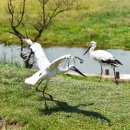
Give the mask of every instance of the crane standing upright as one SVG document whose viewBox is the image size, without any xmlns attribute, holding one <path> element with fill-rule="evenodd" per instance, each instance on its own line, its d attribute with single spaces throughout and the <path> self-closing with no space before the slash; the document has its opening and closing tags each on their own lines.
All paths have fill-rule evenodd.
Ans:
<svg viewBox="0 0 130 130">
<path fill-rule="evenodd" d="M 119 66 L 119 65 L 123 65 L 119 60 L 115 59 L 113 55 L 110 53 L 106 51 L 102 50 L 95 50 L 96 46 L 96 42 L 94 41 L 93 40 L 90 44 L 90 45 L 87 50 L 84 54 L 84 55 L 88 52 L 89 55 L 91 59 L 93 59 L 98 62 L 99 62 L 99 63 L 101 67 L 101 72 L 100 79 L 103 73 L 103 69 L 102 66 L 108 66 L 112 68 L 113 68 L 115 80 L 116 84 L 118 84 L 118 82 L 116 78 L 115 72 L 115 68 Z"/>
</svg>

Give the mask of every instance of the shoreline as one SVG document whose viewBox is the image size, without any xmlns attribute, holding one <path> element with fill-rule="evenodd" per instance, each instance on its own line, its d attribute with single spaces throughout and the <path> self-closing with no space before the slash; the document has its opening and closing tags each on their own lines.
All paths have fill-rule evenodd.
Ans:
<svg viewBox="0 0 130 130">
<path fill-rule="evenodd" d="M 129 81 L 130 79 L 130 74 L 120 74 L 120 78 L 117 80 L 123 80 L 126 81 L 124 80 Z M 113 79 L 115 77 L 112 75 L 104 75 L 103 73 L 102 77 L 106 79 Z M 98 74 L 92 74 L 84 73 L 84 75 L 92 77 L 100 77 L 100 75 Z M 70 75 L 80 76 L 80 75 L 74 72 L 68 72 L 65 74 L 72 74 Z"/>
</svg>

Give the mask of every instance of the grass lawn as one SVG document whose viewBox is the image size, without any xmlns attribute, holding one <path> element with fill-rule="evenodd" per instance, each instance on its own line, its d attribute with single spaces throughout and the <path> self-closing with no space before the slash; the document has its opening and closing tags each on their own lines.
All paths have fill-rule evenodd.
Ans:
<svg viewBox="0 0 130 130">
<path fill-rule="evenodd" d="M 60 75 L 52 79 L 48 86 L 47 91 L 51 93 L 54 97 L 54 101 L 51 101 L 48 99 L 49 110 L 47 116 L 45 110 L 44 103 L 44 99 L 41 93 L 37 93 L 33 87 L 24 83 L 24 79 L 32 75 L 36 70 L 31 70 L 18 67 L 11 66 L 6 64 L 0 64 L 0 124 L 2 127 L 2 121 L 4 126 L 8 129 L 15 130 L 61 130 L 130 130 L 130 87 L 129 82 L 121 83 L 117 85 L 111 81 L 103 79 L 100 82 L 98 77 L 80 77 L 68 75 L 68 74 L 64 75 Z M 41 89 L 44 85 L 44 82 L 41 86 Z"/>
<path fill-rule="evenodd" d="M 95 0 L 82 0 L 80 7 L 76 10 L 72 10 L 59 15 L 55 18 L 53 23 L 43 34 L 39 41 L 44 47 L 47 46 L 56 46 L 81 47 L 85 47 L 89 44 L 91 40 L 93 40 L 97 41 L 99 49 L 100 48 L 117 48 L 130 49 L 130 15 L 130 4 L 129 0 Z M 0 13 L 0 42 L 3 42 L 7 44 L 19 44 L 17 38 L 11 34 L 7 33 L 7 30 L 10 30 L 9 19 L 8 21 L 9 16 L 6 12 L 7 8 L 7 0 L 1 0 L 0 3 L 1 10 Z M 33 38 L 36 33 L 30 25 L 31 25 L 35 22 L 36 22 L 37 15 L 40 11 L 39 5 L 37 1 L 35 0 L 27 0 L 26 11 L 27 14 L 29 15 L 27 20 L 29 24 L 26 23 L 26 32 Z M 18 6 L 18 4 L 19 0 L 15 0 Z M 22 30 L 21 27 L 20 30 Z"/>
</svg>

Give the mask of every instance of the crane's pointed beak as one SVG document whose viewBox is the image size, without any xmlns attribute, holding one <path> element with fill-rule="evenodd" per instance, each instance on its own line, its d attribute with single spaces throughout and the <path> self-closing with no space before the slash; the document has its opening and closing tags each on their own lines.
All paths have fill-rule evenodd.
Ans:
<svg viewBox="0 0 130 130">
<path fill-rule="evenodd" d="M 87 50 L 84 54 L 84 55 L 90 50 L 91 46 L 89 46 L 89 48 Z"/>
<path fill-rule="evenodd" d="M 87 77 L 75 67 L 73 71 L 74 71 L 85 77 Z"/>
</svg>

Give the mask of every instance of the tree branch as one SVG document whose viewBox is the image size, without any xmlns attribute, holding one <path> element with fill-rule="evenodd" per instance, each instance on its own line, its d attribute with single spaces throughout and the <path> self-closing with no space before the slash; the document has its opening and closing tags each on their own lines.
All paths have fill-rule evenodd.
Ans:
<svg viewBox="0 0 130 130">
<path fill-rule="evenodd" d="M 41 36 L 43 32 L 52 22 L 55 17 L 59 14 L 70 9 L 71 9 L 74 0 L 38 0 L 40 4 L 41 8 L 41 13 L 37 19 L 37 21 L 33 26 L 37 33 L 34 37 L 32 41 L 36 42 Z M 28 37 L 27 34 L 25 27 L 25 24 L 27 24 L 23 22 L 24 20 L 23 21 L 25 14 L 25 10 L 26 0 L 22 0 L 20 10 L 17 10 L 14 5 L 12 1 L 14 0 L 8 0 L 8 11 L 10 15 L 10 24 L 13 31 L 8 31 L 8 32 L 17 36 L 21 42 L 21 56 L 25 64 L 25 67 L 29 68 L 33 65 L 29 63 L 31 57 L 33 53 L 31 50 L 30 53 L 27 57 L 27 54 L 23 54 L 23 44 L 22 39 L 24 39 Z M 25 35 L 20 32 L 19 31 L 18 29 L 21 25 L 25 30 Z"/>
<path fill-rule="evenodd" d="M 39 0 L 42 10 L 42 16 L 41 21 L 38 21 L 34 26 L 35 30 L 38 32 L 34 39 L 34 41 L 37 41 L 41 36 L 43 32 L 52 22 L 55 17 L 59 14 L 70 9 L 71 9 L 71 7 L 73 4 L 73 2 L 69 2 L 65 0 L 54 0 L 54 4 L 53 8 L 51 4 L 51 8 L 50 6 L 52 13 L 48 12 L 50 13 L 46 13 L 46 9 L 45 7 L 46 5 L 49 0 Z"/>
</svg>

